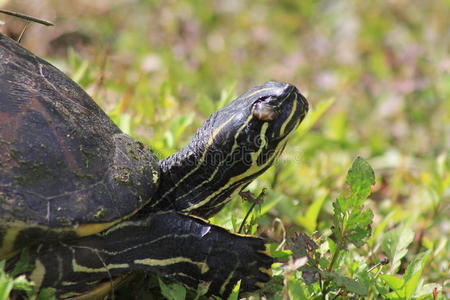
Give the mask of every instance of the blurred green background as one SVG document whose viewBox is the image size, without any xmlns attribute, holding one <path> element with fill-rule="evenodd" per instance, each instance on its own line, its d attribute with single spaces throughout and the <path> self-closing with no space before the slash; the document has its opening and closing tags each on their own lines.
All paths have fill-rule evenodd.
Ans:
<svg viewBox="0 0 450 300">
<path fill-rule="evenodd" d="M 256 192 L 269 187 L 267 202 L 257 219 L 261 233 L 277 238 L 272 221 L 280 219 L 286 228 L 326 235 L 331 222 L 332 202 L 342 186 L 345 173 L 356 156 L 363 156 L 374 166 L 377 179 L 369 204 L 375 215 L 370 248 L 361 251 L 371 261 L 384 255 L 380 245 L 383 233 L 400 225 L 408 226 L 416 235 L 409 249 L 410 257 L 424 250 L 434 251 L 432 259 L 423 273 L 424 281 L 448 286 L 450 213 L 450 0 L 330 1 L 296 0 L 266 1 L 229 0 L 225 1 L 77 0 L 68 1 L 48 0 L 10 1 L 0 0 L 0 7 L 29 14 L 54 22 L 54 28 L 29 23 L 21 44 L 59 67 L 86 89 L 124 131 L 147 143 L 163 158 L 184 146 L 204 119 L 219 107 L 249 88 L 268 80 L 286 81 L 296 85 L 310 101 L 312 110 L 304 126 L 293 137 L 277 165 L 252 184 L 249 189 Z M 231 228 L 243 217 L 248 205 L 239 201 L 235 202 L 213 221 Z M 1 15 L 0 31 L 17 38 L 26 24 L 23 20 Z M 316 213 L 306 214 L 307 209 L 315 206 Z"/>
</svg>

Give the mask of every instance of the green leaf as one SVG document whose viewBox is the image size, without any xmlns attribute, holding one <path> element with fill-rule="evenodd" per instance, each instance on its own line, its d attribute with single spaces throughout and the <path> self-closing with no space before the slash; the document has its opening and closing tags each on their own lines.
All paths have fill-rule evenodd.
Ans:
<svg viewBox="0 0 450 300">
<path fill-rule="evenodd" d="M 333 272 L 331 272 L 321 271 L 322 276 L 334 283 L 337 287 L 343 288 L 349 292 L 353 293 L 360 296 L 367 296 L 368 294 L 368 288 L 364 282 L 364 281 L 352 279 Z"/>
<path fill-rule="evenodd" d="M 205 116 L 209 116 L 210 115 L 215 111 L 216 107 L 214 103 L 210 98 L 205 95 L 201 94 L 203 95 L 200 95 L 197 101 L 197 105 L 199 109 Z"/>
<path fill-rule="evenodd" d="M 234 82 L 227 87 L 228 88 L 222 89 L 219 101 L 217 103 L 216 109 L 214 110 L 217 110 L 225 106 L 230 103 L 233 99 L 235 95 L 234 91 L 235 89 L 236 84 Z"/>
<path fill-rule="evenodd" d="M 336 201 L 340 206 L 342 211 L 348 211 L 352 207 L 361 205 L 367 198 L 371 192 L 371 187 L 375 182 L 375 177 L 374 172 L 370 165 L 361 157 L 357 157 L 354 161 L 347 175 L 344 188 Z"/>
<path fill-rule="evenodd" d="M 125 133 L 127 134 L 131 134 L 131 115 L 126 113 L 121 113 L 119 119 L 119 123 L 118 125 L 121 130 Z"/>
<path fill-rule="evenodd" d="M 384 296 L 384 299 L 395 300 L 405 300 L 405 298 L 403 294 L 398 292 L 399 291 L 395 291 L 391 292 L 382 296 Z"/>
<path fill-rule="evenodd" d="M 316 123 L 320 118 L 331 106 L 336 99 L 332 98 L 321 102 L 315 107 L 310 109 L 310 110 L 303 121 L 301 126 L 294 132 L 294 136 L 290 139 L 292 144 L 296 144 L 298 139 L 301 139 Z"/>
<path fill-rule="evenodd" d="M 317 224 L 317 219 L 322 206 L 328 195 L 328 191 L 324 190 L 322 190 L 319 196 L 313 202 L 308 208 L 304 216 L 298 216 L 296 219 L 297 222 L 307 230 L 310 234 L 316 230 Z"/>
<path fill-rule="evenodd" d="M 21 252 L 21 253 L 20 257 L 18 261 L 15 265 L 13 270 L 9 273 L 9 276 L 14 277 L 15 277 L 20 274 L 25 274 L 23 273 L 29 272 L 33 270 L 35 266 L 32 264 L 30 264 L 30 261 L 28 248 L 24 248 Z"/>
<path fill-rule="evenodd" d="M 89 61 L 83 61 L 77 69 L 75 73 L 73 74 L 72 79 L 77 82 L 81 84 L 79 85 L 86 86 L 87 84 L 85 82 L 87 78 L 88 74 Z"/>
<path fill-rule="evenodd" d="M 81 59 L 72 47 L 71 46 L 68 50 L 68 59 L 70 67 L 74 70 L 74 72 L 71 77 L 74 81 L 78 83 L 83 87 L 85 87 L 89 85 L 91 81 L 89 77 L 89 61 L 83 60 Z"/>
<path fill-rule="evenodd" d="M 264 215 L 274 207 L 281 201 L 286 200 L 286 196 L 283 194 L 279 192 L 275 191 L 268 191 L 267 197 L 266 197 L 264 202 L 261 205 L 260 211 L 260 215 Z"/>
<path fill-rule="evenodd" d="M 407 248 L 413 240 L 414 236 L 414 232 L 409 228 L 405 226 L 400 226 L 388 232 L 384 235 L 382 239 L 381 246 L 383 250 L 386 254 L 390 261 L 391 265 L 390 269 L 390 273 L 394 273 L 400 265 L 400 261 L 407 253 Z"/>
<path fill-rule="evenodd" d="M 202 282 L 198 285 L 196 293 L 196 297 L 193 299 L 195 300 L 199 299 L 207 293 L 209 289 L 211 282 Z"/>
<path fill-rule="evenodd" d="M 371 233 L 371 230 L 370 226 L 372 222 L 373 218 L 373 214 L 371 210 L 364 210 L 360 211 L 359 209 L 352 210 L 352 212 L 347 222 L 346 231 L 346 239 L 357 247 L 361 247 L 366 241 L 369 237 Z"/>
<path fill-rule="evenodd" d="M 166 284 L 160 279 L 158 277 L 160 288 L 161 288 L 161 292 L 166 299 L 171 300 L 182 300 L 186 298 L 186 291 L 185 287 L 179 284 L 169 284 L 171 285 Z"/>
<path fill-rule="evenodd" d="M 405 282 L 405 295 L 407 299 L 410 299 L 416 290 L 417 289 L 424 265 L 424 264 L 430 252 L 426 252 L 422 253 L 417 256 L 413 260 L 408 266 L 405 273 L 404 278 Z"/>
<path fill-rule="evenodd" d="M 173 148 L 174 146 L 174 137 L 171 131 L 166 131 L 164 135 L 164 143 L 167 148 Z"/>
<path fill-rule="evenodd" d="M 398 276 L 390 275 L 381 275 L 380 277 L 388 284 L 391 289 L 395 291 L 400 290 L 403 286 L 405 282 L 404 283 L 404 279 Z"/>
<path fill-rule="evenodd" d="M 433 292 L 435 289 L 437 292 L 441 292 L 442 291 L 442 287 L 440 284 L 434 283 L 429 283 L 431 284 L 426 284 L 424 285 L 414 293 L 414 296 L 419 298 L 420 299 L 430 299 L 429 297 Z"/>
<path fill-rule="evenodd" d="M 173 120 L 170 127 L 170 131 L 174 137 L 175 141 L 177 141 L 181 140 L 181 137 L 189 125 L 191 125 L 194 119 L 194 115 L 192 114 L 188 114 L 190 115 L 183 115 Z"/>
<path fill-rule="evenodd" d="M 41 289 L 38 295 L 37 300 L 56 300 L 55 294 L 56 292 L 57 291 L 53 288 L 43 288 L 45 289 Z"/>
<path fill-rule="evenodd" d="M 342 276 L 342 280 L 343 284 L 348 291 L 356 294 L 362 296 L 367 296 L 368 294 L 368 288 L 363 281 L 361 281 L 349 278 Z"/>
<path fill-rule="evenodd" d="M 241 282 L 242 281 L 238 281 L 234 287 L 231 294 L 230 295 L 227 299 L 228 300 L 238 300 L 239 293 Z"/>
<path fill-rule="evenodd" d="M 271 251 L 271 256 L 275 257 L 273 258 L 278 258 L 280 260 L 287 260 L 290 256 L 294 255 L 293 254 L 291 250 L 274 250 L 276 251 Z"/>
<path fill-rule="evenodd" d="M 13 287 L 14 283 L 12 279 L 7 276 L 2 272 L 0 275 L 0 299 L 9 299 L 9 295 Z"/>
<path fill-rule="evenodd" d="M 14 278 L 14 285 L 13 289 L 16 290 L 20 290 L 26 292 L 27 295 L 31 295 L 33 291 L 34 285 L 34 283 L 29 281 L 25 276 L 26 275 L 21 275 L 21 276 Z"/>
<path fill-rule="evenodd" d="M 359 248 L 364 244 L 371 233 L 370 225 L 372 224 L 373 214 L 370 210 L 363 209 L 363 203 L 371 193 L 371 187 L 375 182 L 375 178 L 373 170 L 369 164 L 363 159 L 358 156 L 354 161 L 347 175 L 343 190 L 334 203 L 333 232 L 336 236 L 338 243 L 341 247 L 345 247 L 348 243 L 352 243 Z"/>
<path fill-rule="evenodd" d="M 304 291 L 302 283 L 297 279 L 292 277 L 293 278 L 289 278 L 288 283 L 288 289 L 289 299 L 296 300 L 306 300 L 311 299 L 306 296 L 310 293 L 308 293 Z"/>
<path fill-rule="evenodd" d="M 418 255 L 413 260 L 408 266 L 403 277 L 403 278 L 391 275 L 381 275 L 381 278 L 388 284 L 390 288 L 394 290 L 395 294 L 399 296 L 404 297 L 404 299 L 412 299 L 418 287 L 419 287 L 420 279 L 425 262 L 430 252 L 427 251 Z"/>
</svg>

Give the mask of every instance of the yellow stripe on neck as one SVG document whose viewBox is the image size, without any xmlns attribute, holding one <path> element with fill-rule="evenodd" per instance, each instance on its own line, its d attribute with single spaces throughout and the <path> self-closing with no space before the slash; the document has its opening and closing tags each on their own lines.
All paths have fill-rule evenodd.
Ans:
<svg viewBox="0 0 450 300">
<path fill-rule="evenodd" d="M 223 186 L 202 201 L 190 207 L 186 208 L 186 211 L 190 211 L 197 208 L 201 207 L 207 203 L 217 195 L 227 189 L 233 184 L 244 178 L 256 173 L 268 165 L 272 163 L 272 159 L 268 161 L 264 164 L 258 167 L 257 160 L 260 154 L 266 143 L 265 134 L 269 125 L 268 123 L 264 123 L 261 129 L 260 136 L 262 142 L 258 151 L 251 154 L 251 164 L 249 168 L 243 173 L 233 177 Z"/>
</svg>

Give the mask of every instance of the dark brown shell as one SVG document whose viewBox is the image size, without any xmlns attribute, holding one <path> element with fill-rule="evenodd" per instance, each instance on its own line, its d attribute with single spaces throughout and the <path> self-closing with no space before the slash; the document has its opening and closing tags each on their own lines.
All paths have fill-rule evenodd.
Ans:
<svg viewBox="0 0 450 300">
<path fill-rule="evenodd" d="M 81 224 L 111 222 L 127 216 L 140 208 L 150 200 L 155 191 L 158 177 L 158 166 L 153 154 L 140 143 L 136 142 L 122 132 L 81 88 L 56 68 L 23 48 L 16 42 L 0 34 L 0 236 L 13 227 L 34 227 L 34 226 L 75 228 Z"/>
</svg>

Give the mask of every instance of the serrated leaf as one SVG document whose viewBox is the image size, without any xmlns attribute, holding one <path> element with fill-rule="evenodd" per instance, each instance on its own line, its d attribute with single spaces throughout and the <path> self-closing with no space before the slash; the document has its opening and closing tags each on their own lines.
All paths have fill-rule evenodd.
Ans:
<svg viewBox="0 0 450 300">
<path fill-rule="evenodd" d="M 352 164 L 352 165 L 348 172 L 345 183 L 344 189 L 338 197 L 336 201 L 339 205 L 341 212 L 344 212 L 348 210 L 353 206 L 358 206 L 362 204 L 367 198 L 371 192 L 371 187 L 375 182 L 375 177 L 374 172 L 370 165 L 366 161 L 360 157 L 357 157 Z"/>
<path fill-rule="evenodd" d="M 352 212 L 347 222 L 346 231 L 346 239 L 357 247 L 361 247 L 366 241 L 370 237 L 371 231 L 370 225 L 372 224 L 373 214 L 371 210 L 365 210 L 361 211 L 357 209 Z"/>
<path fill-rule="evenodd" d="M 339 244 L 344 248 L 348 242 L 355 244 L 355 246 L 360 247 L 364 244 L 371 233 L 370 225 L 372 224 L 373 214 L 371 211 L 363 208 L 363 203 L 371 193 L 371 187 L 375 182 L 374 172 L 370 165 L 363 159 L 358 156 L 354 161 L 348 172 L 343 190 L 334 203 L 334 209 L 333 222 L 334 226 L 333 231 Z"/>
<path fill-rule="evenodd" d="M 391 265 L 390 269 L 390 273 L 394 273 L 397 269 L 400 264 L 400 260 L 407 254 L 407 248 L 413 240 L 414 236 L 414 232 L 409 228 L 404 226 L 400 226 L 388 232 L 383 236 L 381 246 L 383 250 L 386 254 L 390 261 Z"/>
</svg>

